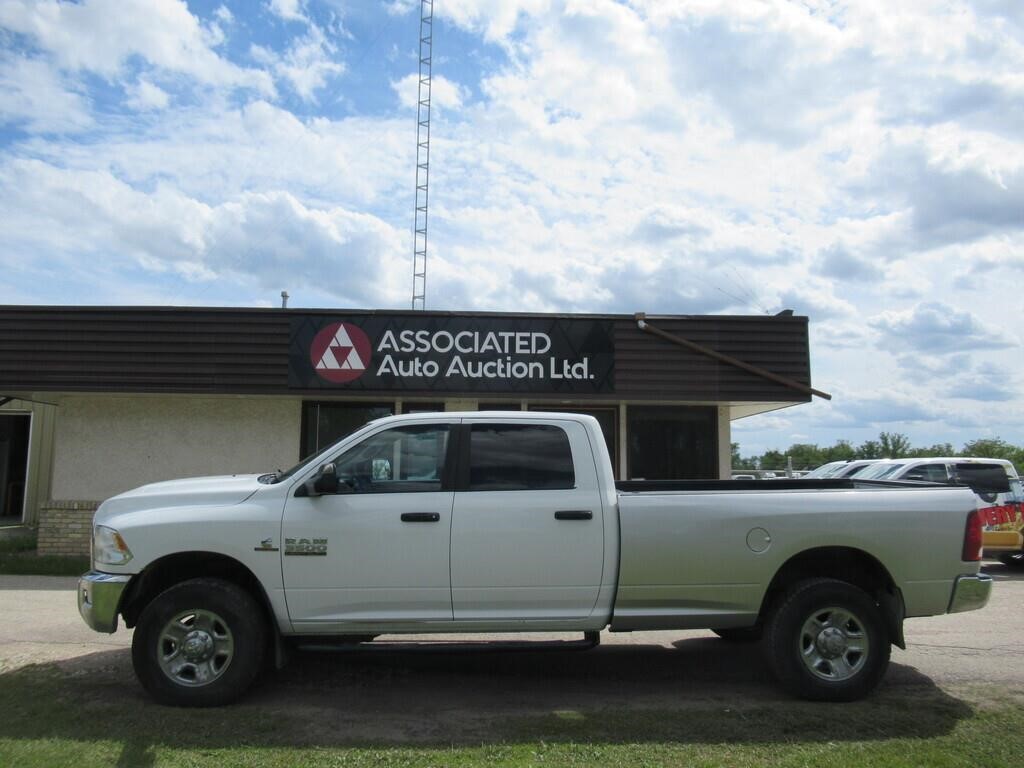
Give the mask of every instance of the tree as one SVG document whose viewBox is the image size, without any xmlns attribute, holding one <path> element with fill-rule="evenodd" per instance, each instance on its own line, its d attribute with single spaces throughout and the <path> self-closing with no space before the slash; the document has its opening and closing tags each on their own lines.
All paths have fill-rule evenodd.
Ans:
<svg viewBox="0 0 1024 768">
<path fill-rule="evenodd" d="M 816 444 L 794 444 L 785 452 L 792 461 L 794 469 L 802 470 L 815 468 L 824 462 L 821 449 Z M 784 462 L 783 467 L 787 466 Z"/>
<path fill-rule="evenodd" d="M 1024 448 L 1014 446 L 999 438 L 986 438 L 970 441 L 964 445 L 960 455 L 971 457 L 990 458 L 999 458 L 1011 461 L 1019 471 L 1024 469 Z"/>
<path fill-rule="evenodd" d="M 835 445 L 822 450 L 821 464 L 836 461 L 847 461 L 856 458 L 856 451 L 849 441 L 843 440 L 838 440 Z"/>
<path fill-rule="evenodd" d="M 911 448 L 909 439 L 905 434 L 897 433 L 881 432 L 879 438 L 879 442 L 883 458 L 884 457 L 896 459 L 907 456 Z"/>
<path fill-rule="evenodd" d="M 856 458 L 865 459 L 874 459 L 885 458 L 880 443 L 876 441 L 871 440 L 863 442 L 856 450 Z"/>
<path fill-rule="evenodd" d="M 951 443 L 938 443 L 929 447 L 915 448 L 909 451 L 908 456 L 916 458 L 937 457 L 952 457 L 957 455 L 957 454 Z"/>
<path fill-rule="evenodd" d="M 999 438 L 983 438 L 970 441 L 965 444 L 961 452 L 962 456 L 971 457 L 1011 459 L 1017 453 L 1018 449 Z"/>
<path fill-rule="evenodd" d="M 784 470 L 787 464 L 785 454 L 775 450 L 770 450 L 765 452 L 761 458 L 761 469 L 774 470 Z"/>
</svg>

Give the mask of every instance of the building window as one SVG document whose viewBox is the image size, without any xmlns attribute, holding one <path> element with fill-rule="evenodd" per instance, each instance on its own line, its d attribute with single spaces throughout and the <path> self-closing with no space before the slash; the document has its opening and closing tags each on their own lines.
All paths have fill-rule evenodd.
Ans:
<svg viewBox="0 0 1024 768">
<path fill-rule="evenodd" d="M 628 472 L 630 479 L 639 480 L 705 479 L 718 477 L 717 444 L 717 410 L 712 407 L 673 407 L 629 406 L 627 413 L 628 457 Z"/>
<path fill-rule="evenodd" d="M 618 425 L 619 421 L 618 408 L 613 406 L 607 407 L 584 407 L 531 404 L 527 407 L 532 411 L 538 411 L 572 413 L 588 415 L 595 417 L 600 425 L 612 463 L 614 474 L 618 474 Z"/>
<path fill-rule="evenodd" d="M 414 402 L 404 401 L 402 405 L 402 410 L 403 414 L 431 413 L 436 412 L 445 412 L 445 402 Z"/>
<path fill-rule="evenodd" d="M 477 410 L 482 411 L 520 411 L 522 410 L 520 402 L 478 402 Z"/>
<path fill-rule="evenodd" d="M 392 415 L 394 411 L 394 403 L 375 403 L 303 402 L 301 441 L 301 456 L 306 457 L 318 452 L 372 420 Z"/>
<path fill-rule="evenodd" d="M 25 414 L 0 413 L 0 516 L 7 518 L 6 523 L 20 522 L 22 518 L 26 486 L 31 416 Z"/>
<path fill-rule="evenodd" d="M 468 491 L 536 490 L 570 489 L 575 486 L 574 469 L 569 439 L 564 430 L 550 425 L 516 424 L 474 424 L 471 429 L 470 446 L 470 473 Z"/>
</svg>

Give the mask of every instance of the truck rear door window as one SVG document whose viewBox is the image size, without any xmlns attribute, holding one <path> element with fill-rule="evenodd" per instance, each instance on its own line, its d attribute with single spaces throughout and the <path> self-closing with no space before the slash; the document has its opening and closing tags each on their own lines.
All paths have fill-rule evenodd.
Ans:
<svg viewBox="0 0 1024 768">
<path fill-rule="evenodd" d="M 470 435 L 470 472 L 468 491 L 540 490 L 569 489 L 575 487 L 575 481 L 572 457 L 568 436 L 561 428 L 551 425 L 519 424 L 473 424 Z"/>
</svg>

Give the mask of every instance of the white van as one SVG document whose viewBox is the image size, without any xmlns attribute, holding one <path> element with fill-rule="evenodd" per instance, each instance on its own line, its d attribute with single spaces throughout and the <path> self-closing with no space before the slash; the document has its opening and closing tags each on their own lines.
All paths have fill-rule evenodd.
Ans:
<svg viewBox="0 0 1024 768">
<path fill-rule="evenodd" d="M 1011 489 L 1006 493 L 980 493 L 978 505 L 984 521 L 983 543 L 985 557 L 995 557 L 1010 566 L 1024 567 L 1024 488 L 1013 464 L 1007 460 L 963 457 L 949 458 L 948 457 L 889 460 L 868 466 L 853 474 L 858 479 L 913 480 L 947 483 L 967 481 L 972 473 L 999 468 L 1006 473 Z"/>
</svg>

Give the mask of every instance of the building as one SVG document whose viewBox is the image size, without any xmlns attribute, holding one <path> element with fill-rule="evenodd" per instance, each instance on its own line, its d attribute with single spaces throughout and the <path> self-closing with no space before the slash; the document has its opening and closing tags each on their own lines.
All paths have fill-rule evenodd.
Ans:
<svg viewBox="0 0 1024 768">
<path fill-rule="evenodd" d="M 785 313 L 778 316 L 670 316 L 518 314 L 286 309 L 0 306 L 0 511 L 6 520 L 40 526 L 40 551 L 79 552 L 87 550 L 90 515 L 100 500 L 144 483 L 192 475 L 259 472 L 289 466 L 370 419 L 392 413 L 440 410 L 569 410 L 593 414 L 601 423 L 619 479 L 730 477 L 730 423 L 736 419 L 809 401 L 818 392 L 810 387 L 807 318 Z"/>
</svg>

